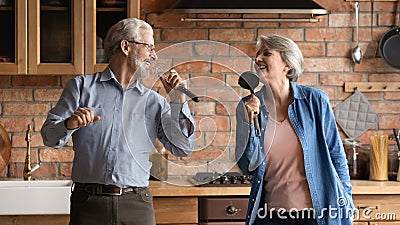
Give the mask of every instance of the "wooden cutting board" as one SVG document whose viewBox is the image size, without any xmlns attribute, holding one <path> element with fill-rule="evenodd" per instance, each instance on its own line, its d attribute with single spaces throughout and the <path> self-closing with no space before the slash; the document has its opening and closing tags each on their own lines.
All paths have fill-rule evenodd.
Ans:
<svg viewBox="0 0 400 225">
<path fill-rule="evenodd" d="M 0 125 L 0 173 L 4 170 L 8 163 L 11 155 L 11 142 L 7 132 L 1 124 Z"/>
</svg>

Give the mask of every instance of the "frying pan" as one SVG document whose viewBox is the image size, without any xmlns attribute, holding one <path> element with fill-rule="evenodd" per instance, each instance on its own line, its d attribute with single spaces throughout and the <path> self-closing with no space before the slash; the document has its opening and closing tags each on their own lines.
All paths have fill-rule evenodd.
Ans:
<svg viewBox="0 0 400 225">
<path fill-rule="evenodd" d="M 400 69 L 400 59 L 399 55 L 400 49 L 400 24 L 399 27 L 396 27 L 391 29 L 384 34 L 381 38 L 379 44 L 380 53 L 382 57 L 386 62 L 388 64 L 394 68 L 399 69 Z M 400 20 L 400 13 L 399 15 L 399 22 Z"/>
<path fill-rule="evenodd" d="M 1 124 L 0 125 L 0 173 L 2 172 L 7 165 L 11 155 L 11 142 L 7 132 Z"/>
</svg>

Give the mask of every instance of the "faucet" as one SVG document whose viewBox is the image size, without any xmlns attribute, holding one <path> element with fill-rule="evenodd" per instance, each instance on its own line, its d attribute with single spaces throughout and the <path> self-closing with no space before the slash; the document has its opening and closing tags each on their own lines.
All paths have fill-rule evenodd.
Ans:
<svg viewBox="0 0 400 225">
<path fill-rule="evenodd" d="M 32 177 L 32 172 L 33 172 L 39 168 L 39 164 L 37 165 L 33 168 L 31 168 L 31 156 L 30 158 L 31 138 L 33 133 L 31 124 L 28 125 L 28 131 L 27 129 L 25 141 L 27 142 L 27 149 L 26 153 L 25 164 L 24 168 L 23 175 L 24 180 L 30 181 Z"/>
</svg>

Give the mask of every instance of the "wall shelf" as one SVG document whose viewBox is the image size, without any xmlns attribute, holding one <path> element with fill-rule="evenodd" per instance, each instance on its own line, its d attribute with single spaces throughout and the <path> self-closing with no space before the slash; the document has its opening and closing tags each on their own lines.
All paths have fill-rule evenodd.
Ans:
<svg viewBox="0 0 400 225">
<path fill-rule="evenodd" d="M 400 82 L 346 82 L 345 85 L 345 92 L 354 92 L 356 89 L 361 92 L 391 92 L 400 91 Z"/>
</svg>

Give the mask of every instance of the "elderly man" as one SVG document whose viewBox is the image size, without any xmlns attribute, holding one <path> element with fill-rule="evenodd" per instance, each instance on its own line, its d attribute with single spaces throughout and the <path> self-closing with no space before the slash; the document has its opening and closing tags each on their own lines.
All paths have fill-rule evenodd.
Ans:
<svg viewBox="0 0 400 225">
<path fill-rule="evenodd" d="M 101 73 L 77 76 L 68 82 L 56 106 L 50 111 L 41 131 L 45 145 L 56 148 L 62 147 L 72 135 L 74 154 L 72 177 L 74 183 L 71 200 L 70 225 L 99 225 L 104 224 L 155 225 L 155 220 L 151 193 L 147 189 L 150 169 L 149 154 L 154 148 L 154 143 L 157 137 L 171 153 L 177 156 L 187 156 L 193 148 L 195 123 L 187 105 L 184 94 L 174 88 L 185 83 L 176 71 L 172 70 L 160 77 L 164 87 L 170 96 L 170 104 L 164 97 L 140 84 L 141 79 L 149 75 L 152 64 L 157 58 L 154 47 L 153 30 L 147 22 L 133 18 L 120 21 L 110 28 L 104 42 L 105 51 L 110 65 Z"/>
</svg>

